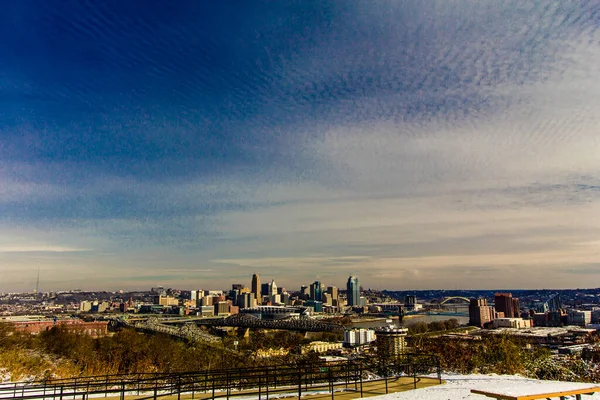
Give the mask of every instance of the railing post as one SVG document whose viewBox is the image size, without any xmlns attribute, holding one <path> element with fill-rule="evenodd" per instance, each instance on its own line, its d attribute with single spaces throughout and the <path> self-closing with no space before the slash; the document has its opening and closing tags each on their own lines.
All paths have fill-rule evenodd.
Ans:
<svg viewBox="0 0 600 400">
<path fill-rule="evenodd" d="M 328 376 L 329 384 L 331 391 L 331 399 L 334 400 L 334 387 L 332 373 L 331 368 L 333 367 L 329 366 L 328 369 Z"/>
<path fill-rule="evenodd" d="M 361 363 L 360 369 L 360 373 L 359 377 L 360 381 L 360 387 L 361 399 L 363 396 L 363 380 L 362 378 L 363 366 Z"/>
<path fill-rule="evenodd" d="M 386 394 L 390 393 L 388 391 L 388 373 L 386 372 L 388 372 L 386 369 L 385 374 L 385 384 Z"/>
<path fill-rule="evenodd" d="M 412 368 L 413 374 L 413 379 L 414 389 L 417 389 L 417 383 L 416 370 L 413 364 Z"/>
<path fill-rule="evenodd" d="M 346 364 L 346 373 L 345 386 L 346 390 L 348 388 L 349 380 L 349 373 L 350 365 L 349 360 Z"/>
<path fill-rule="evenodd" d="M 229 396 L 230 392 L 229 393 L 230 381 L 230 377 L 229 370 L 227 370 L 226 373 L 226 396 L 227 400 L 229 400 Z"/>
<path fill-rule="evenodd" d="M 177 399 L 180 400 L 181 398 L 181 375 L 178 375 L 177 378 Z"/>
<path fill-rule="evenodd" d="M 212 377 L 211 375 L 212 385 L 212 399 L 214 400 L 215 396 L 215 379 L 214 374 Z"/>
<path fill-rule="evenodd" d="M 302 399 L 301 398 L 302 388 L 302 374 L 300 369 L 298 369 L 298 400 Z"/>
<path fill-rule="evenodd" d="M 268 400 L 269 398 L 269 367 L 267 367 L 266 372 L 265 380 L 266 390 L 266 399 Z"/>
</svg>

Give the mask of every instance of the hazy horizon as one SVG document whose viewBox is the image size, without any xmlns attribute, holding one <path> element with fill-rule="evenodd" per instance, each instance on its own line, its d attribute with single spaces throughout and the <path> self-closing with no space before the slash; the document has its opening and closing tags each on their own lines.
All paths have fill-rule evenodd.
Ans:
<svg viewBox="0 0 600 400">
<path fill-rule="evenodd" d="M 456 1 L 253 2 L 203 3 L 192 1 L 134 3 L 24 0 L 0 5 L 0 292 L 32 291 L 40 268 L 40 290 L 85 288 L 226 287 L 235 282 L 247 284 L 255 271 L 285 287 L 320 281 L 342 287 L 349 275 L 357 275 L 363 287 L 395 289 L 527 288 L 600 287 L 600 2 Z"/>
</svg>

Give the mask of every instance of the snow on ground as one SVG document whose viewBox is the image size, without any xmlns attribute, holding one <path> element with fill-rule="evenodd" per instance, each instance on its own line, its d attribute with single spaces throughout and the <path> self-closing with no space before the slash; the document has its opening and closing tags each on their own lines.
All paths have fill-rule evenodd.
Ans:
<svg viewBox="0 0 600 400">
<path fill-rule="evenodd" d="M 467 375 L 443 374 L 442 378 L 447 382 L 441 385 L 381 396 L 371 397 L 372 400 L 396 399 L 405 400 L 480 400 L 491 399 L 482 395 L 469 393 L 471 389 L 477 389 L 514 396 L 521 396 L 529 394 L 547 393 L 599 386 L 598 384 L 563 382 L 537 380 L 511 375 L 483 375 L 475 374 Z M 600 392 L 590 396 L 585 396 L 587 400 L 600 399 Z"/>
</svg>

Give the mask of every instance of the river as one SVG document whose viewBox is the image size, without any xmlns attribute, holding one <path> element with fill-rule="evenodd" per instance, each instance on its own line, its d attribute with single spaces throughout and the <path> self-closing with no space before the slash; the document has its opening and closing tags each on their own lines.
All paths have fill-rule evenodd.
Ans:
<svg viewBox="0 0 600 400">
<path fill-rule="evenodd" d="M 469 320 L 468 312 L 460 315 L 427 314 L 414 314 L 405 316 L 403 320 L 400 324 L 402 326 L 407 326 L 419 322 L 424 322 L 428 323 L 436 321 L 443 321 L 451 319 L 457 319 L 461 325 L 467 325 Z M 387 325 L 385 318 L 371 319 L 366 318 L 365 321 L 356 321 L 347 326 L 357 328 L 374 328 Z M 398 318 L 394 316 L 393 321 L 394 324 L 398 324 Z"/>
</svg>

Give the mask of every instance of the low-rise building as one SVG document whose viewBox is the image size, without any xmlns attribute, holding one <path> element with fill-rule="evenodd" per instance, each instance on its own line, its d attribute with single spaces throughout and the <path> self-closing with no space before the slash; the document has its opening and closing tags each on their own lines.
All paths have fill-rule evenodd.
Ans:
<svg viewBox="0 0 600 400">
<path fill-rule="evenodd" d="M 332 350 L 340 350 L 343 346 L 343 342 L 329 342 L 315 341 L 303 346 L 302 347 L 302 354 L 312 351 L 319 353 L 323 353 Z"/>
<path fill-rule="evenodd" d="M 576 310 L 572 309 L 567 312 L 567 320 L 570 325 L 581 326 L 585 326 L 591 323 L 592 320 L 591 311 Z"/>
<path fill-rule="evenodd" d="M 108 321 L 94 322 L 87 322 L 77 319 L 67 319 L 63 320 L 49 320 L 41 321 L 37 320 L 29 321 L 22 321 L 14 322 L 13 325 L 16 331 L 32 334 L 38 334 L 42 332 L 47 331 L 55 327 L 59 327 L 70 332 L 81 333 L 96 337 L 106 335 L 108 331 Z"/>
<path fill-rule="evenodd" d="M 497 318 L 493 320 L 493 328 L 512 328 L 521 329 L 528 328 L 532 327 L 532 320 L 525 320 L 521 318 Z"/>
</svg>

